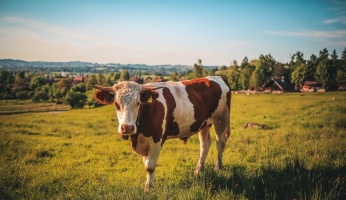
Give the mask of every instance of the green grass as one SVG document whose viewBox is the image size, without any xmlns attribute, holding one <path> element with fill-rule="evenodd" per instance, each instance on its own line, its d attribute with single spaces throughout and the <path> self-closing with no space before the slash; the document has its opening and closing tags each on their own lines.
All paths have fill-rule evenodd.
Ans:
<svg viewBox="0 0 346 200">
<path fill-rule="evenodd" d="M 95 109 L 73 110 L 61 113 L 27 113 L 0 117 L 0 199 L 296 199 L 346 199 L 346 130 L 346 93 L 341 92 L 329 93 L 310 93 L 303 96 L 299 93 L 292 93 L 277 95 L 232 95 L 231 136 L 227 142 L 224 158 L 224 168 L 218 173 L 213 172 L 213 166 L 216 159 L 216 149 L 214 141 L 208 156 L 205 171 L 197 177 L 193 172 L 199 156 L 199 144 L 197 135 L 193 136 L 185 145 L 178 139 L 169 140 L 164 144 L 155 173 L 156 177 L 153 190 L 149 193 L 143 192 L 146 177 L 141 158 L 132 152 L 129 141 L 122 140 L 117 132 L 117 121 L 114 107 L 108 106 Z M 255 128 L 243 129 L 244 122 L 255 122 L 268 125 L 272 129 L 266 130 Z"/>
</svg>

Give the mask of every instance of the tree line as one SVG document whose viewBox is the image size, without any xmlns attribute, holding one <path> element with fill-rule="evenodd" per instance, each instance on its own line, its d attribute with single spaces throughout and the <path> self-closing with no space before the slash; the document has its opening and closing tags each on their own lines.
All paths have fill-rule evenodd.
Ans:
<svg viewBox="0 0 346 200">
<path fill-rule="evenodd" d="M 218 74 L 226 76 L 233 90 L 261 89 L 264 84 L 275 77 L 283 77 L 288 81 L 298 88 L 307 80 L 315 80 L 322 84 L 322 88 L 346 84 L 346 47 L 339 58 L 335 50 L 330 55 L 327 49 L 321 50 L 318 56 L 312 55 L 306 60 L 303 53 L 298 51 L 291 56 L 290 62 L 284 64 L 276 61 L 270 54 L 266 55 L 260 55 L 258 59 L 249 60 L 246 56 L 239 65 L 236 59 L 232 61 L 228 67 L 224 66 L 212 68 L 208 70 L 203 66 L 201 60 L 194 64 L 193 69 L 186 73 L 180 74 L 176 71 L 170 74 L 168 79 L 173 81 L 184 80 Z M 111 86 L 118 81 L 130 80 L 130 72 L 127 70 L 123 70 L 119 73 L 117 72 L 90 74 L 86 76 L 80 81 L 76 81 L 71 77 L 61 77 L 57 79 L 53 76 L 48 75 L 41 72 L 19 71 L 14 74 L 2 69 L 0 72 L 0 100 L 12 99 L 31 100 L 36 103 L 41 101 L 45 101 L 68 104 L 73 108 L 82 108 L 86 105 L 91 106 L 98 106 L 98 103 L 94 100 L 91 85 L 98 85 Z M 132 73 L 140 77 L 142 72 Z"/>
<path fill-rule="evenodd" d="M 55 102 L 58 104 L 66 103 L 73 109 L 82 108 L 86 105 L 95 107 L 99 105 L 97 101 L 93 97 L 94 92 L 91 87 L 91 85 L 103 85 L 110 86 L 119 80 L 129 80 L 130 76 L 128 71 L 123 70 L 121 74 L 112 72 L 105 75 L 101 73 L 97 74 L 91 74 L 81 81 L 75 81 L 73 77 L 61 77 L 57 78 L 53 76 L 48 76 L 42 73 L 20 71 L 14 75 L 14 74 L 4 71 L 0 71 L 0 100 L 16 99 L 25 101 L 26 100 L 32 100 L 32 102 L 37 103 L 42 101 L 49 102 Z"/>
<path fill-rule="evenodd" d="M 223 66 L 219 69 L 218 73 L 227 76 L 229 82 L 233 90 L 261 89 L 264 84 L 274 78 L 282 77 L 296 88 L 300 88 L 307 80 L 313 80 L 318 82 L 321 84 L 322 88 L 335 87 L 346 84 L 346 47 L 339 58 L 335 50 L 330 55 L 327 49 L 324 49 L 320 51 L 318 56 L 312 54 L 309 59 L 304 59 L 304 53 L 298 51 L 292 55 L 289 63 L 281 63 L 276 61 L 270 54 L 266 55 L 260 55 L 258 59 L 253 59 L 250 62 L 246 56 L 239 65 L 236 60 L 232 61 L 229 67 Z M 196 71 L 199 71 L 200 65 L 195 64 Z M 196 75 L 200 76 L 198 72 Z"/>
</svg>

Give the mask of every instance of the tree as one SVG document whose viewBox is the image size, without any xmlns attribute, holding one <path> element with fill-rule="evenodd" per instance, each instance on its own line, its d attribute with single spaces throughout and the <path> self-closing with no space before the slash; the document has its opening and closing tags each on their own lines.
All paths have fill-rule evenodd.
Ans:
<svg viewBox="0 0 346 200">
<path fill-rule="evenodd" d="M 129 72 L 127 70 L 123 70 L 121 71 L 120 80 L 123 81 L 128 81 L 130 78 Z"/>
<path fill-rule="evenodd" d="M 276 63 L 276 62 L 272 56 L 270 55 L 272 54 L 269 54 L 265 56 L 264 55 L 260 55 L 259 59 L 255 62 L 256 69 L 257 69 L 261 72 L 262 76 L 262 82 L 266 82 L 272 78 L 274 71 L 274 67 Z"/>
<path fill-rule="evenodd" d="M 62 78 L 58 83 L 58 88 L 61 89 L 66 88 L 64 89 L 69 90 L 72 86 L 72 81 L 68 78 Z"/>
<path fill-rule="evenodd" d="M 96 75 L 92 74 L 88 77 L 87 81 L 86 86 L 88 90 L 90 90 L 92 85 L 97 85 L 98 81 L 97 83 Z"/>
<path fill-rule="evenodd" d="M 212 68 L 210 71 L 210 75 L 213 76 L 217 73 L 215 72 L 218 71 L 218 68 L 216 67 Z"/>
<path fill-rule="evenodd" d="M 238 68 L 236 60 L 233 60 L 233 62 L 231 62 L 231 65 L 227 73 L 228 80 L 232 90 L 238 90 L 240 85 L 239 84 L 239 78 L 240 74 Z"/>
<path fill-rule="evenodd" d="M 119 74 L 111 72 L 112 73 L 108 73 L 105 79 L 105 86 L 113 86 L 115 84 L 116 80 L 120 78 Z"/>
<path fill-rule="evenodd" d="M 3 98 L 7 100 L 7 99 L 10 94 L 12 89 L 12 85 L 13 85 L 15 79 L 13 75 L 7 71 L 0 71 L 0 92 L 2 95 L 2 100 Z"/>
<path fill-rule="evenodd" d="M 45 77 L 42 75 L 35 75 L 31 78 L 30 83 L 30 87 L 33 91 L 34 90 L 38 87 L 42 86 L 43 85 L 47 83 L 45 82 L 47 82 Z"/>
<path fill-rule="evenodd" d="M 102 73 L 98 73 L 96 76 L 97 84 L 100 85 L 104 85 L 105 79 L 104 75 Z"/>
<path fill-rule="evenodd" d="M 87 90 L 86 85 L 84 83 L 80 83 L 76 85 L 71 87 L 70 90 L 70 91 L 74 92 L 78 92 L 85 93 Z"/>
<path fill-rule="evenodd" d="M 17 96 L 16 93 L 21 91 L 25 91 L 29 90 L 28 86 L 27 81 L 24 76 L 22 72 L 18 73 L 17 74 L 12 88 L 12 92 L 13 96 Z"/>
<path fill-rule="evenodd" d="M 246 55 L 242 61 L 241 66 L 240 64 L 241 69 L 243 69 L 247 66 L 249 65 L 249 61 L 247 56 Z"/>
<path fill-rule="evenodd" d="M 28 94 L 27 91 L 23 90 L 19 91 L 16 93 L 16 98 L 19 99 L 26 101 L 24 100 L 27 99 Z"/>
<path fill-rule="evenodd" d="M 345 72 L 346 72 L 346 47 L 345 47 L 341 55 L 341 62 L 339 70 L 341 69 L 342 70 Z"/>
<path fill-rule="evenodd" d="M 304 53 L 300 52 L 302 51 L 297 51 L 291 58 L 290 64 L 293 70 L 297 67 L 301 65 L 302 64 L 306 64 L 306 62 L 303 57 L 304 57 Z"/>
<path fill-rule="evenodd" d="M 312 54 L 310 57 L 310 58 L 307 62 L 306 68 L 307 66 L 306 78 L 312 80 L 314 77 L 315 72 L 317 68 L 318 63 L 318 59 L 316 55 Z"/>
<path fill-rule="evenodd" d="M 247 65 L 240 73 L 240 82 L 242 86 L 243 89 L 250 89 L 250 80 L 252 76 L 253 71 L 255 67 L 251 66 L 252 65 Z"/>
<path fill-rule="evenodd" d="M 299 86 L 304 84 L 302 83 L 306 80 L 307 76 L 307 69 L 305 64 L 301 64 L 300 66 L 296 67 L 294 71 L 292 72 L 291 83 L 295 85 L 296 87 L 300 87 Z"/>
<path fill-rule="evenodd" d="M 322 88 L 325 88 L 327 84 L 328 84 L 330 79 L 329 66 L 329 57 L 328 59 L 329 54 L 327 49 L 325 48 L 321 51 L 320 51 L 319 55 L 317 68 L 315 74 L 315 79 L 321 83 L 322 84 Z"/>
<path fill-rule="evenodd" d="M 250 87 L 254 88 L 256 90 L 259 88 L 263 85 L 263 81 L 262 78 L 263 76 L 260 70 L 259 69 L 255 69 L 253 73 L 252 74 L 250 81 Z"/>
<path fill-rule="evenodd" d="M 33 96 L 34 97 L 37 99 L 38 97 L 40 100 L 47 101 L 49 98 L 50 89 L 48 85 L 44 85 L 44 86 L 36 88 L 35 92 Z"/>
<path fill-rule="evenodd" d="M 33 98 L 32 96 L 32 100 L 35 104 L 39 102 L 40 102 L 40 95 L 38 93 L 34 93 Z"/>
<path fill-rule="evenodd" d="M 173 81 L 178 81 L 179 80 L 179 76 L 176 70 L 172 73 L 171 72 L 169 79 Z"/>
<path fill-rule="evenodd" d="M 88 107 L 90 108 L 92 106 L 97 107 L 101 105 L 94 97 L 95 90 L 90 90 L 86 92 L 87 98 L 86 105 L 90 106 Z"/>
<path fill-rule="evenodd" d="M 87 96 L 83 93 L 79 92 L 72 92 L 70 91 L 66 96 L 65 100 L 68 105 L 73 109 L 83 108 L 87 100 Z"/>
<path fill-rule="evenodd" d="M 346 84 L 346 73 L 342 70 L 338 70 L 336 78 L 336 82 L 340 85 L 342 84 Z"/>
<path fill-rule="evenodd" d="M 193 74 L 195 78 L 200 78 L 205 76 L 205 70 L 202 64 L 202 62 L 199 58 L 198 60 L 198 64 L 195 63 L 194 66 Z"/>
<path fill-rule="evenodd" d="M 328 82 L 332 84 L 335 84 L 336 82 L 336 78 L 340 63 L 340 59 L 339 61 L 338 56 L 335 49 L 334 49 L 333 53 L 330 56 L 331 58 L 328 63 L 329 63 L 328 66 L 328 71 L 330 75 L 329 80 Z"/>
<path fill-rule="evenodd" d="M 315 75 L 315 79 L 321 83 L 322 84 L 322 88 L 325 88 L 326 84 L 327 85 L 330 75 L 327 68 L 327 60 L 323 60 L 325 61 L 320 61 L 317 67 Z"/>
</svg>

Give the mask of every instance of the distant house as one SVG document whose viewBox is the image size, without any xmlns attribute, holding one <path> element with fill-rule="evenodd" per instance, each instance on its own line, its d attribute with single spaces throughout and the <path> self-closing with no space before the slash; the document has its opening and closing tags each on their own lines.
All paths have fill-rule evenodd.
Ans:
<svg viewBox="0 0 346 200">
<path fill-rule="evenodd" d="M 83 78 L 85 77 L 82 76 L 75 76 L 73 80 L 75 82 L 78 84 L 78 83 L 83 82 Z"/>
<path fill-rule="evenodd" d="M 346 90 L 346 83 L 342 83 L 344 84 L 339 84 L 338 86 L 338 90 L 340 90 L 341 91 Z"/>
<path fill-rule="evenodd" d="M 268 82 L 264 85 L 263 84 L 264 91 L 265 93 L 269 93 L 284 92 L 294 91 L 294 89 L 289 82 L 285 81 L 284 78 L 280 78 L 276 79 L 273 79 Z"/>
<path fill-rule="evenodd" d="M 75 76 L 73 79 L 73 85 L 75 85 L 79 83 L 82 83 L 84 78 L 83 76 Z"/>
<path fill-rule="evenodd" d="M 315 92 L 321 88 L 322 86 L 321 84 L 316 81 L 305 81 L 301 89 L 299 90 L 302 92 Z"/>
</svg>

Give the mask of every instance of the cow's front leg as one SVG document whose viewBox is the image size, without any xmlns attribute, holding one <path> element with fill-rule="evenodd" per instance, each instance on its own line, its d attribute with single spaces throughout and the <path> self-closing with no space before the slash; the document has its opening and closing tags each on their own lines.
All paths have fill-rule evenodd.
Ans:
<svg viewBox="0 0 346 200">
<path fill-rule="evenodd" d="M 148 155 L 145 160 L 143 157 L 144 165 L 145 169 L 147 173 L 147 179 L 145 185 L 145 191 L 148 192 L 149 192 L 154 180 L 154 173 L 156 166 L 158 158 L 161 148 L 161 142 L 154 143 L 152 139 L 151 139 L 149 143 L 149 148 Z"/>
</svg>

